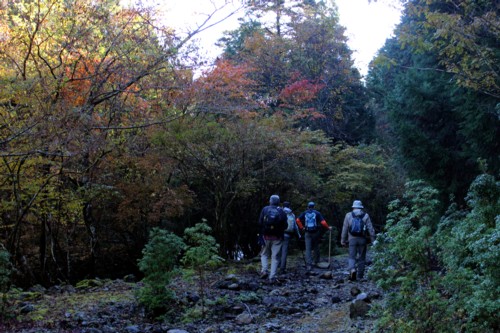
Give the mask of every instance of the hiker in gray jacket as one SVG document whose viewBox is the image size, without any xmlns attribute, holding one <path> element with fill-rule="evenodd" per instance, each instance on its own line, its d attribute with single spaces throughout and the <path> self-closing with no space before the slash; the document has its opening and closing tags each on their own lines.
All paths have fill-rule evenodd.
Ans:
<svg viewBox="0 0 500 333">
<path fill-rule="evenodd" d="M 295 220 L 295 215 L 290 207 L 290 203 L 286 201 L 283 204 L 283 210 L 287 215 L 288 228 L 284 232 L 284 236 L 282 245 L 281 252 L 279 267 L 279 273 L 282 274 L 286 273 L 286 268 L 288 252 L 289 243 L 291 238 L 295 236 L 301 238 L 300 232 Z"/>
<path fill-rule="evenodd" d="M 363 211 L 364 208 L 361 201 L 355 200 L 352 206 L 352 211 L 347 213 L 345 216 L 341 236 L 341 246 L 349 246 L 349 256 L 348 263 L 349 279 L 353 281 L 357 278 L 363 279 L 364 275 L 368 239 L 373 243 L 375 240 L 375 232 L 369 215 Z"/>
</svg>

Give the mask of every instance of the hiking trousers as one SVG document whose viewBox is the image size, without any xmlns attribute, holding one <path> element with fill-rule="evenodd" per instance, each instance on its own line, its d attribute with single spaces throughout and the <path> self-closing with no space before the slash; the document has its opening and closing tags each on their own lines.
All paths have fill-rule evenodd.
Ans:
<svg viewBox="0 0 500 333">
<path fill-rule="evenodd" d="M 269 276 L 269 280 L 275 278 L 277 271 L 279 263 L 279 256 L 281 251 L 283 240 L 265 240 L 265 244 L 262 250 L 261 254 L 261 258 L 262 272 L 268 272 L 268 260 L 271 256 L 271 267 Z"/>
<path fill-rule="evenodd" d="M 293 236 L 289 235 L 291 234 L 285 233 L 281 250 L 281 254 L 280 258 L 279 265 L 280 270 L 285 271 L 287 262 L 288 250 L 290 239 Z"/>
<path fill-rule="evenodd" d="M 306 255 L 306 265 L 308 270 L 312 269 L 313 264 L 317 264 L 319 262 L 320 258 L 319 239 L 321 235 L 319 231 L 310 232 L 312 231 L 306 231 L 304 237 L 305 241 Z"/>
<path fill-rule="evenodd" d="M 351 270 L 356 269 L 357 277 L 361 279 L 364 277 L 365 264 L 367 248 L 367 240 L 363 237 L 352 237 L 349 241 L 349 252 L 348 267 L 348 271 L 351 272 Z"/>
</svg>

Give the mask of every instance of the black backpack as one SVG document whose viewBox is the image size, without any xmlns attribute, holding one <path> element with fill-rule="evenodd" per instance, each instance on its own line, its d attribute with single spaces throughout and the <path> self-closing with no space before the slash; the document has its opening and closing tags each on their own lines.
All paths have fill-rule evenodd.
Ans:
<svg viewBox="0 0 500 333">
<path fill-rule="evenodd" d="M 280 212 L 278 208 L 279 207 L 269 206 L 263 219 L 263 225 L 264 229 L 263 232 L 266 233 L 273 233 L 277 231 L 280 224 Z"/>
<path fill-rule="evenodd" d="M 365 236 L 366 227 L 364 222 L 363 219 L 365 215 L 365 212 L 360 215 L 355 215 L 353 211 L 352 214 L 352 221 L 349 229 L 349 233 L 353 236 L 360 237 Z"/>
</svg>

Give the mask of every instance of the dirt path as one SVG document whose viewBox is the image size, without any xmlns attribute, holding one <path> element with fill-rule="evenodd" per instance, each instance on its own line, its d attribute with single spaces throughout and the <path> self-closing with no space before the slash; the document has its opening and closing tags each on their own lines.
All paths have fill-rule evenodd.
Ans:
<svg viewBox="0 0 500 333">
<path fill-rule="evenodd" d="M 206 316 L 202 319 L 200 301 L 196 277 L 179 279 L 174 285 L 177 296 L 186 309 L 172 324 L 149 319 L 135 300 L 134 293 L 141 284 L 115 280 L 89 280 L 75 287 L 69 285 L 53 287 L 47 290 L 38 286 L 27 292 L 18 292 L 14 306 L 16 317 L 4 320 L 0 325 L 0 332 L 42 333 L 47 332 L 70 333 L 100 333 L 123 332 L 127 333 L 152 332 L 168 332 L 175 329 L 191 333 L 230 332 L 250 332 L 254 333 L 275 332 L 286 333 L 299 332 L 373 332 L 373 320 L 369 317 L 350 319 L 350 307 L 354 297 L 353 290 L 366 293 L 372 301 L 378 301 L 381 294 L 370 281 L 356 282 L 348 281 L 345 271 L 346 257 L 342 256 L 333 258 L 329 269 L 314 268 L 313 274 L 306 274 L 301 253 L 289 258 L 289 271 L 280 277 L 280 283 L 272 284 L 259 278 L 260 264 L 259 259 L 230 263 L 209 275 L 210 286 L 206 288 Z"/>
</svg>

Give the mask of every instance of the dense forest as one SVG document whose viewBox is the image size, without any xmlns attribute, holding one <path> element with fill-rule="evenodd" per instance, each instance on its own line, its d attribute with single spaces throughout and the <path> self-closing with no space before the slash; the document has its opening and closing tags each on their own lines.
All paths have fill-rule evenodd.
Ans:
<svg viewBox="0 0 500 333">
<path fill-rule="evenodd" d="M 363 200 L 378 233 L 372 279 L 391 293 L 381 313 L 380 328 L 396 332 L 497 332 L 500 291 L 500 182 L 500 3 L 495 0 L 400 0 L 404 9 L 400 23 L 372 61 L 367 76 L 363 78 L 355 65 L 334 1 L 296 0 L 239 1 L 246 10 L 237 30 L 227 32 L 218 40 L 223 52 L 207 70 L 196 44 L 197 33 L 210 27 L 202 25 L 183 37 L 161 20 L 153 7 L 123 7 L 117 0 L 0 0 L 0 279 L 3 293 L 11 286 L 51 285 L 95 276 L 115 278 L 131 273 L 141 276 L 149 270 L 139 265 L 151 236 L 165 231 L 178 236 L 204 222 L 214 236 L 218 256 L 225 259 L 252 258 L 259 252 L 257 218 L 272 194 L 278 194 L 300 212 L 310 200 L 315 202 L 329 224 L 340 231 L 344 215 L 354 199 Z"/>
</svg>

